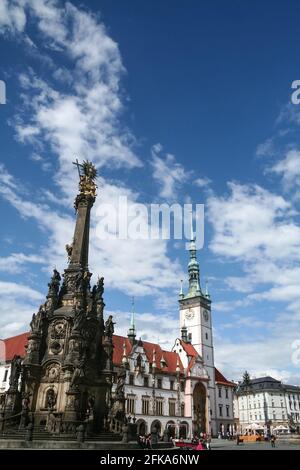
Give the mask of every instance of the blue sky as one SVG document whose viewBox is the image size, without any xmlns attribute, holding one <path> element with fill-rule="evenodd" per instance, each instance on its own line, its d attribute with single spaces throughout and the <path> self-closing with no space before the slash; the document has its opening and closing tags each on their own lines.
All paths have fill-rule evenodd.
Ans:
<svg viewBox="0 0 300 470">
<path fill-rule="evenodd" d="M 297 20 L 300 8 L 296 1 L 277 2 L 259 1 L 141 1 L 113 0 L 72 2 L 37 0 L 1 0 L 0 5 L 0 77 L 7 86 L 7 103 L 0 106 L 1 127 L 0 188 L 1 225 L 0 282 L 0 337 L 10 336 L 26 330 L 32 314 L 43 300 L 51 270 L 55 264 L 62 271 L 66 263 L 65 244 L 71 241 L 74 224 L 73 199 L 77 190 L 76 173 L 71 164 L 75 156 L 93 159 L 100 172 L 100 191 L 93 213 L 90 261 L 92 273 L 105 276 L 107 314 L 112 312 L 117 322 L 117 333 L 127 333 L 132 294 L 136 300 L 138 336 L 170 346 L 178 333 L 178 314 L 177 297 L 181 278 L 186 279 L 187 254 L 184 241 L 99 241 L 95 232 L 98 204 L 115 203 L 119 195 L 126 195 L 131 202 L 152 203 L 205 203 L 205 247 L 199 252 L 202 286 L 208 277 L 213 304 L 216 363 L 229 378 L 239 378 L 245 368 L 253 375 L 269 374 L 292 383 L 300 383 L 299 337 L 300 305 L 300 229 L 299 225 L 300 147 L 299 137 L 300 107 L 291 103 L 291 83 L 300 78 L 299 64 L 300 46 Z"/>
</svg>

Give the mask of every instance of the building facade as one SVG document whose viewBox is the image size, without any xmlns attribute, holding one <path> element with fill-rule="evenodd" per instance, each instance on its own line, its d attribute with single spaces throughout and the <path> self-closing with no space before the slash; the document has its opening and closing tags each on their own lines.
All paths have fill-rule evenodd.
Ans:
<svg viewBox="0 0 300 470">
<path fill-rule="evenodd" d="M 249 380 L 249 385 L 239 384 L 236 390 L 234 401 L 235 418 L 238 420 L 238 426 L 239 432 L 244 433 L 248 431 L 259 431 L 265 434 L 282 430 L 286 430 L 299 432 L 300 428 L 300 387 L 284 384 L 280 381 L 268 376 Z"/>
</svg>

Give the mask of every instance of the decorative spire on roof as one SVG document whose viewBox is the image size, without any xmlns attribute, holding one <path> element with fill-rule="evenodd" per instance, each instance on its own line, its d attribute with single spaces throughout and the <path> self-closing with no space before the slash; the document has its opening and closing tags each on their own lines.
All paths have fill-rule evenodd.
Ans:
<svg viewBox="0 0 300 470">
<path fill-rule="evenodd" d="M 180 281 L 181 285 L 179 296 L 180 299 L 183 299 L 184 298 L 183 287 L 183 280 Z"/>
<path fill-rule="evenodd" d="M 205 282 L 205 296 L 208 298 L 210 298 L 210 296 L 208 288 L 208 279 L 206 279 Z"/>
<path fill-rule="evenodd" d="M 180 369 L 179 358 L 177 355 L 176 371 L 179 375 L 180 372 Z"/>
<path fill-rule="evenodd" d="M 135 342 L 136 335 L 135 320 L 135 308 L 134 297 L 132 297 L 132 301 L 131 316 L 130 327 L 128 331 L 128 337 L 132 344 L 136 343 Z"/>
<path fill-rule="evenodd" d="M 156 360 L 156 352 L 155 348 L 153 348 L 152 363 L 152 369 L 154 372 L 157 367 Z"/>
<path fill-rule="evenodd" d="M 123 345 L 123 350 L 122 363 L 125 367 L 127 365 L 128 361 L 128 359 L 126 353 L 126 343 L 124 340 Z"/>
<path fill-rule="evenodd" d="M 191 216 L 191 236 L 189 252 L 190 252 L 190 260 L 188 264 L 189 285 L 189 289 L 188 293 L 186 297 L 194 297 L 202 294 L 200 286 L 200 273 L 199 264 L 197 260 L 197 253 L 194 233 L 193 230 L 193 226 L 192 213 Z"/>
</svg>

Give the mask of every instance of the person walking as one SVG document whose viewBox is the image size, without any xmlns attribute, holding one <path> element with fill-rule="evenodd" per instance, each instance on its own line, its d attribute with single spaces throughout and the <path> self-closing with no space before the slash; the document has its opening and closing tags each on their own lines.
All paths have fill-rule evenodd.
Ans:
<svg viewBox="0 0 300 470">
<path fill-rule="evenodd" d="M 207 450 L 211 450 L 211 437 L 209 433 L 206 438 L 206 448 Z"/>
<path fill-rule="evenodd" d="M 272 434 L 271 437 L 271 447 L 274 448 L 275 448 L 275 444 L 276 438 L 274 434 Z"/>
</svg>

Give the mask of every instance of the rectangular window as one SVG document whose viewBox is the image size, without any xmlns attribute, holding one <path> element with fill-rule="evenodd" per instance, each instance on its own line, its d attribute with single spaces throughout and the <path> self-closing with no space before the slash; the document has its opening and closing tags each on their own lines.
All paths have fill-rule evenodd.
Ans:
<svg viewBox="0 0 300 470">
<path fill-rule="evenodd" d="M 226 416 L 229 417 L 229 405 L 227 405 L 226 408 Z"/>
<path fill-rule="evenodd" d="M 169 416 L 175 416 L 176 413 L 175 412 L 176 402 L 173 400 L 169 400 Z"/>
<path fill-rule="evenodd" d="M 158 416 L 162 416 L 163 414 L 163 401 L 159 399 L 157 399 L 156 404 L 156 415 Z"/>
<path fill-rule="evenodd" d="M 170 380 L 170 390 L 174 390 L 174 381 L 172 380 Z"/>
<path fill-rule="evenodd" d="M 134 414 L 135 412 L 135 400 L 134 396 L 128 396 L 127 399 L 127 413 L 130 414 Z"/>
<path fill-rule="evenodd" d="M 160 389 L 162 388 L 162 379 L 157 379 L 157 388 Z"/>
<path fill-rule="evenodd" d="M 180 386 L 181 392 L 184 392 L 185 388 L 185 384 L 182 380 L 182 382 L 180 382 Z"/>
<path fill-rule="evenodd" d="M 223 415 L 223 406 L 221 405 L 219 405 L 219 416 L 222 417 Z"/>
<path fill-rule="evenodd" d="M 134 385 L 134 374 L 130 374 L 129 377 L 129 385 Z"/>
<path fill-rule="evenodd" d="M 225 392 L 226 399 L 228 399 L 228 390 L 226 387 Z"/>
<path fill-rule="evenodd" d="M 149 414 L 149 398 L 147 397 L 143 397 L 142 400 L 142 414 L 147 415 Z"/>
<path fill-rule="evenodd" d="M 220 387 L 218 390 L 218 394 L 219 398 L 222 398 L 222 391 Z"/>
<path fill-rule="evenodd" d="M 8 369 L 6 369 L 4 373 L 3 383 L 4 382 L 8 381 L 7 380 L 8 373 Z"/>
<path fill-rule="evenodd" d="M 148 387 L 149 385 L 149 378 L 148 377 L 144 377 L 144 387 Z"/>
</svg>

